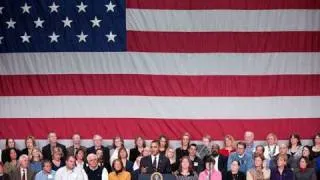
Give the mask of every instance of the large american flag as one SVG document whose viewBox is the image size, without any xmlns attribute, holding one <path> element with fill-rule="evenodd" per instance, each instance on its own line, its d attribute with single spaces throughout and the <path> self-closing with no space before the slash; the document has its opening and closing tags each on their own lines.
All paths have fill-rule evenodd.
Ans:
<svg viewBox="0 0 320 180">
<path fill-rule="evenodd" d="M 171 139 L 177 139 L 185 131 L 189 132 L 194 139 L 200 139 L 202 135 L 209 134 L 216 139 L 222 139 L 225 134 L 231 134 L 240 139 L 246 129 L 254 131 L 257 139 L 264 139 L 267 132 L 273 132 L 285 139 L 293 132 L 301 134 L 302 138 L 309 138 L 320 130 L 320 0 L 270 0 L 266 1 L 248 0 L 80 0 L 0 0 L 0 138 L 12 137 L 20 139 L 32 134 L 39 138 L 45 138 L 48 131 L 56 131 L 61 138 L 69 138 L 74 132 L 78 132 L 85 138 L 91 138 L 93 134 L 100 133 L 105 139 L 120 135 L 129 140 L 140 134 L 150 140 L 166 133 Z"/>
</svg>

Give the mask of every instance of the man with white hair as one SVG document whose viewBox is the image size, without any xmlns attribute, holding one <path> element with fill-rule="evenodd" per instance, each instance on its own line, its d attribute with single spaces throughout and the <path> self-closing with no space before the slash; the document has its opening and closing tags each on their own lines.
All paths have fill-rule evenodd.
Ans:
<svg viewBox="0 0 320 180">
<path fill-rule="evenodd" d="M 66 166 L 62 167 L 58 169 L 55 176 L 55 180 L 88 180 L 88 178 L 85 172 L 82 168 L 79 168 L 75 166 L 75 157 L 73 156 L 68 156 L 66 160 Z"/>
<path fill-rule="evenodd" d="M 246 144 L 245 154 L 246 153 L 247 153 L 251 155 L 254 153 L 256 145 L 254 143 L 254 133 L 251 131 L 246 131 L 244 134 L 244 141 Z"/>
<path fill-rule="evenodd" d="M 95 154 L 92 153 L 87 156 L 88 167 L 85 167 L 85 172 L 87 173 L 88 179 L 93 180 L 108 180 L 108 170 L 107 172 L 106 168 L 98 166 L 98 158 L 96 154 Z"/>
<path fill-rule="evenodd" d="M 102 137 L 99 135 L 97 134 L 93 136 L 93 144 L 95 144 L 91 147 L 87 149 L 87 154 L 94 153 L 92 154 L 96 154 L 96 151 L 100 149 L 101 150 L 103 151 L 104 164 L 108 171 L 109 172 L 111 171 L 111 167 L 109 162 L 110 158 L 110 151 L 108 147 L 104 147 L 102 144 Z"/>
<path fill-rule="evenodd" d="M 17 169 L 16 169 L 10 173 L 10 180 L 34 180 L 35 178 L 35 172 L 30 169 L 29 168 L 29 159 L 27 155 L 24 154 L 20 156 L 18 161 L 18 165 Z"/>
</svg>

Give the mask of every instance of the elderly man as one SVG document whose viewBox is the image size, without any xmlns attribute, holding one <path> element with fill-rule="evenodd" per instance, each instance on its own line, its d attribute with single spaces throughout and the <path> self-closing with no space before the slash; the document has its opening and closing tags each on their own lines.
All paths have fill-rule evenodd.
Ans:
<svg viewBox="0 0 320 180">
<path fill-rule="evenodd" d="M 88 179 L 93 180 L 108 180 L 108 170 L 107 172 L 106 168 L 98 166 L 98 158 L 96 154 L 95 154 L 92 153 L 87 156 L 88 167 L 85 167 L 85 172 L 87 173 Z"/>
<path fill-rule="evenodd" d="M 244 134 L 244 141 L 246 145 L 245 153 L 248 153 L 252 155 L 253 154 L 255 150 L 254 137 L 254 133 L 251 131 L 246 131 Z"/>
<path fill-rule="evenodd" d="M 94 153 L 92 154 L 96 154 L 96 152 L 98 149 L 102 150 L 103 154 L 103 158 L 105 159 L 103 159 L 106 169 L 107 167 L 108 172 L 112 171 L 111 170 L 111 166 L 109 162 L 110 158 L 110 151 L 108 147 L 104 147 L 102 144 L 102 137 L 99 135 L 97 134 L 93 136 L 93 144 L 95 144 L 91 147 L 87 149 L 87 154 Z"/>
<path fill-rule="evenodd" d="M 88 178 L 85 172 L 82 168 L 79 168 L 75 167 L 75 157 L 73 156 L 68 156 L 66 160 L 66 166 L 62 167 L 58 169 L 55 176 L 55 180 L 88 180 Z"/>
<path fill-rule="evenodd" d="M 29 168 L 29 159 L 27 155 L 21 155 L 19 158 L 18 166 L 17 169 L 16 169 L 10 173 L 10 180 L 34 180 L 35 178 L 35 172 L 34 172 L 30 169 Z"/>
<path fill-rule="evenodd" d="M 77 133 L 72 136 L 73 145 L 67 148 L 67 154 L 68 156 L 72 155 L 75 156 L 77 151 L 80 149 L 84 151 L 85 153 L 86 151 L 86 147 L 82 146 L 81 145 L 81 139 L 80 134 L 77 134 Z"/>
</svg>

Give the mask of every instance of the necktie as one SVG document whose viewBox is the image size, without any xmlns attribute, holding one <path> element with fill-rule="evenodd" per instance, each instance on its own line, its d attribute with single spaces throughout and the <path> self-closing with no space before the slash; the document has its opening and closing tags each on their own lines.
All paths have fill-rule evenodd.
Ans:
<svg viewBox="0 0 320 180">
<path fill-rule="evenodd" d="M 157 160 L 155 155 L 153 162 L 152 163 L 152 168 L 155 170 L 153 171 L 157 171 Z"/>
<path fill-rule="evenodd" d="M 26 178 L 25 168 L 24 170 L 23 168 L 22 176 L 21 180 L 25 180 Z"/>
</svg>

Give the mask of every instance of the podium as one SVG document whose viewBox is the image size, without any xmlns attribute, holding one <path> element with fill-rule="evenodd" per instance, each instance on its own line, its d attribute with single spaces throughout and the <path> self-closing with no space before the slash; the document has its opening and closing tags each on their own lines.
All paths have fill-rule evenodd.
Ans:
<svg viewBox="0 0 320 180">
<path fill-rule="evenodd" d="M 176 177 L 172 174 L 162 174 L 163 178 L 163 180 L 176 180 Z M 138 180 L 150 180 L 151 178 L 151 174 L 139 174 L 139 176 Z"/>
</svg>

